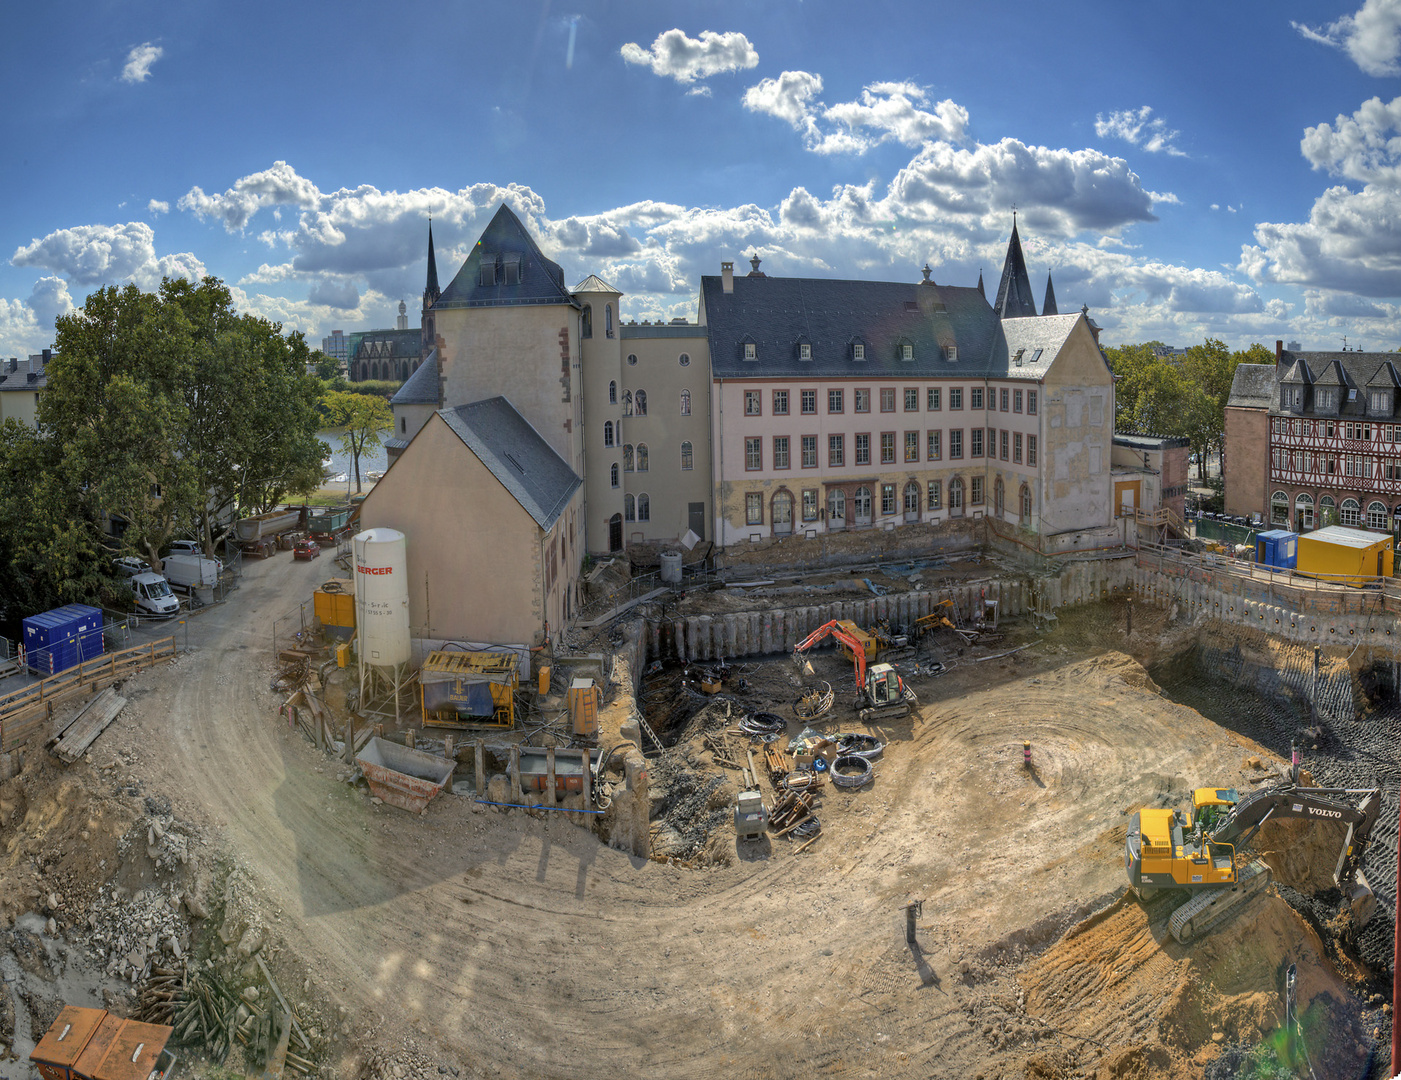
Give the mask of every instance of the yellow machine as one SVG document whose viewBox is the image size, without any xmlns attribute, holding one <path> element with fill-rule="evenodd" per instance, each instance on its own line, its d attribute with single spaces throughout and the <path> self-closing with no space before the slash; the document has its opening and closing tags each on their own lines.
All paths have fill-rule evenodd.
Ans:
<svg viewBox="0 0 1401 1080">
<path fill-rule="evenodd" d="M 953 600 L 946 599 L 936 603 L 932 612 L 916 620 L 913 637 L 917 640 L 926 634 L 941 628 L 957 630 L 957 625 L 947 616 L 955 614 Z"/>
<path fill-rule="evenodd" d="M 430 653 L 419 672 L 423 723 L 427 726 L 485 725 L 506 728 L 513 728 L 515 696 L 519 683 L 519 670 L 515 653 L 473 652 L 443 650 Z"/>
<path fill-rule="evenodd" d="M 854 662 L 857 649 L 859 647 L 868 663 L 876 659 L 879 654 L 882 644 L 877 634 L 863 630 L 853 620 L 837 620 L 836 624 L 847 637 L 836 636 L 839 649 L 846 657 Z"/>
</svg>

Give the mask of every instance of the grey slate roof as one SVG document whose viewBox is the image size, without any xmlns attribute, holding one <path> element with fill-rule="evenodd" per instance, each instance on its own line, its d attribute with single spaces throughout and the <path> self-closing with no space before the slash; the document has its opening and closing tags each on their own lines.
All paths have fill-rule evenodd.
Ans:
<svg viewBox="0 0 1401 1080">
<path fill-rule="evenodd" d="M 8 360 L 0 364 L 0 391 L 27 391 L 36 392 L 47 387 L 47 366 L 36 363 L 36 373 L 30 374 L 27 361 L 22 359 L 18 361 L 16 372 L 10 372 Z"/>
<path fill-rule="evenodd" d="M 436 299 L 440 292 L 431 222 L 430 218 L 428 240 L 428 253 L 425 295 L 429 297 L 430 301 Z"/>
<path fill-rule="evenodd" d="M 789 376 L 819 377 L 985 375 L 1002 338 L 994 312 L 976 288 L 848 280 L 745 276 L 733 278 L 733 291 L 725 294 L 721 276 L 704 276 L 701 284 L 713 375 L 718 378 Z M 903 341 L 913 345 L 913 361 L 898 360 L 898 347 Z M 851 345 L 856 340 L 865 344 L 865 361 L 853 361 Z M 811 361 L 798 360 L 800 338 L 811 344 Z M 756 344 L 757 361 L 743 360 L 744 342 Z M 955 345 L 957 361 L 945 361 L 942 346 Z"/>
<path fill-rule="evenodd" d="M 617 295 L 622 295 L 619 291 L 595 275 L 590 274 L 571 291 L 575 293 L 609 293 Z"/>
<path fill-rule="evenodd" d="M 352 335 L 356 345 L 350 360 L 417 357 L 421 348 L 421 330 L 381 329 L 362 332 Z"/>
<path fill-rule="evenodd" d="M 639 338 L 702 338 L 707 337 L 707 327 L 697 324 L 671 325 L 659 324 L 641 325 L 625 324 L 619 327 L 619 334 L 622 339 Z"/>
<path fill-rule="evenodd" d="M 1313 385 L 1337 386 L 1358 391 L 1351 399 L 1343 392 L 1338 409 L 1325 411 L 1317 415 L 1335 416 L 1379 416 L 1369 408 L 1365 388 L 1383 389 L 1391 387 L 1396 354 L 1381 352 L 1332 351 L 1322 352 L 1294 352 L 1284 349 L 1279 356 L 1278 370 L 1282 372 L 1271 389 L 1270 408 L 1279 410 L 1279 383 L 1305 384 L 1306 392 L 1305 414 L 1314 413 Z M 1397 414 L 1394 407 L 1384 418 L 1392 418 Z M 1393 404 L 1401 396 L 1393 394 Z M 1283 410 L 1293 415 L 1299 410 Z"/>
<path fill-rule="evenodd" d="M 996 347 L 989 374 L 993 375 L 1039 379 L 1044 377 L 1082 316 L 1075 314 L 1043 316 L 1005 320 L 1000 325 L 1004 343 Z M 1022 352 L 1020 363 L 1016 362 L 1018 350 Z"/>
<path fill-rule="evenodd" d="M 398 405 L 439 404 L 439 364 L 437 350 L 433 349 L 410 377 L 390 399 L 390 406 Z"/>
<path fill-rule="evenodd" d="M 499 396 L 440 411 L 437 413 L 543 529 L 548 530 L 555 523 L 582 481 L 505 397 Z"/>
<path fill-rule="evenodd" d="M 573 304 L 574 300 L 565 285 L 562 267 L 545 257 L 515 214 L 503 203 L 484 231 L 465 262 L 434 304 L 437 309 L 469 307 L 512 306 L 564 303 Z M 495 284 L 481 285 L 479 270 L 484 256 L 497 260 Z M 516 256 L 520 262 L 519 283 L 507 285 L 503 256 Z"/>
<path fill-rule="evenodd" d="M 1053 289 L 1052 276 L 1048 273 L 1046 289 L 1042 310 L 1042 315 L 1054 315 L 1059 314 Z"/>
<path fill-rule="evenodd" d="M 1275 390 L 1275 375 L 1276 369 L 1274 365 L 1240 364 L 1234 371 L 1232 384 L 1227 403 L 1227 407 L 1260 408 L 1268 408 L 1272 403 Z"/>
<path fill-rule="evenodd" d="M 1015 219 L 994 306 L 999 317 L 1003 319 L 1026 317 L 1034 317 L 1037 313 Z"/>
</svg>

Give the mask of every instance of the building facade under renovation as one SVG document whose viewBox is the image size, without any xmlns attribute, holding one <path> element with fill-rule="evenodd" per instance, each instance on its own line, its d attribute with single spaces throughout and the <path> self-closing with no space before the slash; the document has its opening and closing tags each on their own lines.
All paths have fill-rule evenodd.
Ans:
<svg viewBox="0 0 1401 1080">
<path fill-rule="evenodd" d="M 521 642 L 552 635 L 576 607 L 580 559 L 647 545 L 754 543 L 825 532 L 937 527 L 950 520 L 988 516 L 1041 536 L 1052 549 L 1113 532 L 1113 379 L 1086 311 L 1059 315 L 1048 279 L 1043 312 L 1037 313 L 1015 223 L 996 299 L 990 303 L 982 287 L 938 285 L 929 274 L 912 283 L 769 277 L 755 255 L 748 274 L 736 275 L 730 262 L 700 281 L 696 321 L 623 322 L 621 293 L 595 274 L 570 288 L 515 214 L 503 204 L 448 285 L 440 290 L 431 233 L 418 363 L 395 398 L 390 470 L 364 503 L 363 522 L 406 532 L 411 575 L 426 582 L 412 610 L 423 637 L 472 636 L 471 628 L 448 627 L 445 598 L 495 625 L 504 609 L 518 613 Z M 520 475 L 527 444 L 536 468 L 549 461 L 550 491 L 526 494 Z M 477 544 L 491 545 L 493 513 L 520 523 L 520 536 L 480 557 Z M 511 428 L 515 443 L 498 448 L 488 432 Z"/>
</svg>

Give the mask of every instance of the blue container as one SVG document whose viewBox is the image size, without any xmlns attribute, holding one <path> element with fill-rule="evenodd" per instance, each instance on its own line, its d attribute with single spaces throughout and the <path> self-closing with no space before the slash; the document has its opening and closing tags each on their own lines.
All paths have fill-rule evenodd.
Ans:
<svg viewBox="0 0 1401 1080">
<path fill-rule="evenodd" d="M 1285 530 L 1272 530 L 1256 533 L 1256 560 L 1258 564 L 1276 569 L 1295 569 L 1297 564 L 1298 534 Z"/>
<path fill-rule="evenodd" d="M 102 654 L 104 650 L 102 612 L 96 607 L 74 604 L 23 619 L 23 644 L 29 669 L 42 675 L 58 673 Z"/>
</svg>

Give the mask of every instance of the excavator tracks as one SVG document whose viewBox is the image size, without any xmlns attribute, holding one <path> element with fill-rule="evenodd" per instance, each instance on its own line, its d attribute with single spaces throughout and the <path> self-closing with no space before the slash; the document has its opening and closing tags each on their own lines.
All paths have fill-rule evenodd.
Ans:
<svg viewBox="0 0 1401 1080">
<path fill-rule="evenodd" d="M 1240 907 L 1269 884 L 1272 875 L 1267 865 L 1257 860 L 1240 871 L 1236 885 L 1208 889 L 1197 892 L 1188 902 L 1176 909 L 1170 919 L 1169 928 L 1174 938 L 1180 943 L 1187 944 L 1203 935 L 1232 916 Z"/>
</svg>

